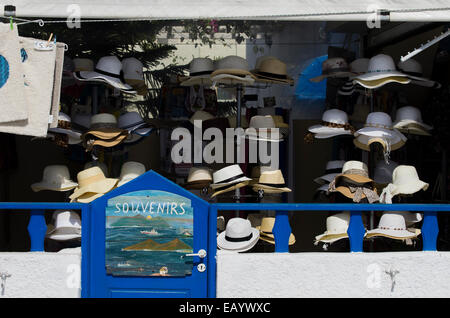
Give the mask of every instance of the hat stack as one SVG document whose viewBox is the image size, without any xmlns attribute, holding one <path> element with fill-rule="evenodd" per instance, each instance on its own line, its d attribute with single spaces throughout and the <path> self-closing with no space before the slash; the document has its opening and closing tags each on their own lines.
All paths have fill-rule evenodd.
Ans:
<svg viewBox="0 0 450 318">
<path fill-rule="evenodd" d="M 211 74 L 211 78 L 212 82 L 227 84 L 231 85 L 236 84 L 249 85 L 253 84 L 256 78 L 250 70 L 247 60 L 238 56 L 232 55 L 224 58 L 216 62 L 216 66 L 215 71 Z"/>
<path fill-rule="evenodd" d="M 308 128 L 309 133 L 305 137 L 305 141 L 311 142 L 313 138 L 323 139 L 328 138 L 334 137 L 340 135 L 353 135 L 354 129 L 349 123 L 347 114 L 343 111 L 338 109 L 331 109 L 323 112 L 321 123 Z"/>
<path fill-rule="evenodd" d="M 214 197 L 220 194 L 228 192 L 246 186 L 252 179 L 245 176 L 239 165 L 235 164 L 221 169 L 213 173 L 213 183 L 210 184 L 210 186 L 214 191 L 211 197 Z"/>
<path fill-rule="evenodd" d="M 205 188 L 209 186 L 213 180 L 211 169 L 203 167 L 192 167 L 189 171 L 189 172 L 185 186 L 186 189 L 201 189 Z"/>
<path fill-rule="evenodd" d="M 291 190 L 286 186 L 284 178 L 281 170 L 265 170 L 260 172 L 260 174 L 258 182 L 252 185 L 252 189 L 257 192 L 262 189 L 265 193 L 278 193 L 291 192 Z"/>
<path fill-rule="evenodd" d="M 155 130 L 147 124 L 143 119 L 139 113 L 135 111 L 130 112 L 126 112 L 119 117 L 118 122 L 118 128 L 124 130 L 128 130 L 128 135 L 124 142 L 124 143 L 129 144 L 134 144 L 142 140 L 144 136 L 148 136 Z"/>
<path fill-rule="evenodd" d="M 89 151 L 95 146 L 108 147 L 112 147 L 118 145 L 126 139 L 128 135 L 128 130 L 118 128 L 116 119 L 114 115 L 106 113 L 101 113 L 92 116 L 89 130 L 80 137 L 83 139 L 83 144 L 85 148 Z"/>
<path fill-rule="evenodd" d="M 256 228 L 260 233 L 259 239 L 263 241 L 267 242 L 271 244 L 275 244 L 275 239 L 272 231 L 276 221 L 274 217 L 266 217 L 262 218 L 261 223 L 258 227 L 257 225 Z M 290 234 L 288 244 L 293 245 L 296 241 L 295 237 L 292 232 Z"/>
<path fill-rule="evenodd" d="M 325 174 L 313 180 L 321 186 L 315 190 L 317 191 L 323 191 L 328 192 L 328 186 L 330 182 L 334 180 L 336 176 L 340 174 L 345 163 L 345 161 L 339 160 L 335 160 L 331 161 L 328 161 L 326 167 Z"/>
<path fill-rule="evenodd" d="M 181 86 L 192 86 L 196 85 L 205 86 L 212 86 L 211 75 L 215 71 L 214 63 L 211 59 L 207 58 L 194 58 L 189 65 L 189 76 L 183 79 L 182 78 Z"/>
<path fill-rule="evenodd" d="M 116 184 L 118 183 L 118 179 L 106 178 L 102 171 L 99 167 L 95 166 L 82 171 L 77 174 L 78 186 L 75 190 L 72 195 L 68 197 L 72 200 L 69 202 L 76 202 L 87 203 L 92 201 L 102 196 L 106 193 L 110 191 L 115 188 Z"/>
<path fill-rule="evenodd" d="M 344 211 L 345 212 L 338 213 L 331 216 L 327 217 L 326 222 L 326 230 L 323 234 L 316 236 L 314 244 L 317 245 L 320 241 L 327 244 L 331 244 L 339 240 L 343 239 L 348 238 L 347 230 L 349 226 L 350 220 L 350 212 Z M 326 245 L 324 245 L 324 249 L 326 249 Z"/>
<path fill-rule="evenodd" d="M 250 72 L 256 77 L 256 81 L 259 82 L 267 83 L 284 84 L 293 85 L 294 83 L 293 79 L 287 75 L 287 67 L 285 63 L 274 57 L 267 57 L 258 60 L 254 70 Z"/>
<path fill-rule="evenodd" d="M 224 231 L 218 235 L 217 240 L 217 245 L 219 249 L 230 251 L 240 252 L 244 252 L 249 250 L 258 242 L 260 230 L 252 227 L 250 221 L 246 219 L 236 217 L 229 220 Z"/>
<path fill-rule="evenodd" d="M 283 140 L 283 137 L 276 125 L 273 117 L 269 115 L 264 116 L 260 115 L 255 115 L 250 120 L 249 127 L 245 131 L 247 138 L 253 140 L 257 140 L 271 142 L 279 142 Z"/>
<path fill-rule="evenodd" d="M 40 182 L 32 184 L 31 187 L 34 192 L 45 190 L 56 191 L 62 192 L 71 190 L 75 188 L 78 184 L 71 180 L 69 170 L 66 165 L 49 165 L 44 168 L 42 180 Z"/>
<path fill-rule="evenodd" d="M 397 129 L 402 132 L 407 133 L 427 136 L 431 136 L 429 131 L 433 129 L 433 127 L 424 123 L 422 117 L 420 110 L 418 108 L 411 106 L 405 106 L 397 109 L 396 116 L 396 120 L 393 126 L 396 130 Z"/>
</svg>

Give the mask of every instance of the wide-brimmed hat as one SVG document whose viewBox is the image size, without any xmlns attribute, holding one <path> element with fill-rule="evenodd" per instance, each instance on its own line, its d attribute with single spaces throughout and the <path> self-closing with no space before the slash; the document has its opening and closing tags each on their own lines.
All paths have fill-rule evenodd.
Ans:
<svg viewBox="0 0 450 318">
<path fill-rule="evenodd" d="M 249 251 L 257 242 L 259 238 L 259 230 L 252 227 L 250 221 L 246 219 L 236 217 L 229 220 L 226 226 L 225 231 L 219 234 L 217 238 L 217 245 L 220 249 L 239 252 Z"/>
<path fill-rule="evenodd" d="M 144 68 L 142 63 L 137 59 L 133 57 L 129 57 L 122 60 L 122 69 L 123 79 L 125 83 L 129 85 L 136 90 L 139 95 L 145 95 L 147 92 L 147 88 L 145 83 L 144 74 Z"/>
<path fill-rule="evenodd" d="M 383 203 L 392 203 L 392 199 L 395 195 L 404 194 L 413 194 L 421 190 L 428 190 L 429 184 L 425 182 L 420 180 L 416 169 L 414 166 L 404 165 L 399 165 L 394 169 L 392 177 L 392 183 L 388 184 L 384 189 L 380 197 Z"/>
<path fill-rule="evenodd" d="M 49 127 L 48 132 L 52 133 L 56 133 L 68 135 L 69 138 L 68 141 L 69 144 L 76 144 L 81 143 L 81 132 L 76 131 L 72 130 L 72 126 L 71 119 L 68 115 L 62 112 L 59 112 L 58 117 L 58 126 L 55 128 L 50 128 Z"/>
<path fill-rule="evenodd" d="M 204 167 L 193 167 L 191 168 L 190 168 L 186 183 L 184 186 L 188 189 L 202 189 L 209 186 L 213 180 L 212 173 L 211 169 Z"/>
<path fill-rule="evenodd" d="M 119 180 L 117 186 L 118 187 L 119 187 L 145 173 L 147 171 L 146 170 L 145 166 L 141 163 L 133 161 L 129 161 L 127 162 L 126 162 L 122 165 Z"/>
<path fill-rule="evenodd" d="M 441 86 L 441 84 L 435 81 L 433 81 L 427 78 L 423 77 L 423 69 L 421 64 L 417 61 L 413 59 L 409 59 L 405 61 L 400 61 L 397 66 L 399 70 L 400 70 L 405 74 L 411 79 L 411 83 L 421 86 L 439 89 Z"/>
<path fill-rule="evenodd" d="M 76 212 L 69 210 L 56 210 L 53 214 L 53 224 L 50 224 L 46 233 L 46 237 L 49 239 L 61 241 L 69 240 L 74 239 L 81 238 L 81 220 L 79 216 Z"/>
<path fill-rule="evenodd" d="M 68 191 L 74 189 L 78 184 L 70 179 L 70 174 L 69 169 L 64 165 L 49 165 L 44 168 L 42 180 L 40 182 L 32 184 L 31 187 L 34 192 L 37 192 L 42 190 L 61 191 Z"/>
<path fill-rule="evenodd" d="M 318 242 L 333 243 L 337 241 L 348 237 L 347 231 L 349 226 L 350 220 L 350 212 L 344 211 L 345 212 L 338 213 L 331 216 L 327 217 L 326 222 L 326 231 L 322 234 L 315 237 L 315 244 L 317 245 Z"/>
<path fill-rule="evenodd" d="M 118 128 L 124 130 L 128 130 L 128 136 L 123 143 L 135 143 L 140 140 L 145 136 L 151 135 L 153 128 L 148 125 L 143 119 L 139 113 L 135 111 L 131 111 L 122 114 L 118 119 Z"/>
<path fill-rule="evenodd" d="M 275 170 L 271 171 L 267 170 L 263 172 L 262 170 L 259 178 L 258 183 L 252 185 L 254 191 L 262 190 L 267 193 L 276 193 L 291 192 L 292 190 L 286 186 L 284 178 L 281 170 Z"/>
<path fill-rule="evenodd" d="M 269 243 L 271 244 L 275 244 L 275 239 L 273 233 L 272 233 L 276 218 L 272 217 L 263 217 L 261 220 L 261 224 L 258 226 L 256 226 L 256 229 L 260 231 L 260 235 L 259 239 Z M 295 237 L 293 233 L 290 233 L 288 244 L 293 245 L 296 241 Z"/>
<path fill-rule="evenodd" d="M 77 174 L 78 186 L 72 195 L 70 195 L 71 202 L 77 201 L 84 203 L 90 202 L 108 192 L 112 190 L 116 185 L 119 179 L 110 178 L 106 178 L 102 171 L 99 167 L 92 167 L 82 171 Z"/>
<path fill-rule="evenodd" d="M 360 183 L 360 184 L 364 183 L 373 182 L 373 181 L 369 176 L 368 168 L 366 164 L 360 161 L 353 160 L 349 161 L 346 161 L 342 167 L 341 173 L 337 175 L 334 179 L 338 179 L 344 177 L 356 183 Z"/>
<path fill-rule="evenodd" d="M 253 84 L 255 80 L 255 76 L 250 72 L 249 66 L 247 60 L 241 57 L 232 55 L 221 59 L 216 62 L 216 66 L 215 70 L 211 75 L 211 80 L 214 82 L 229 84 L 239 84 L 249 85 Z"/>
<path fill-rule="evenodd" d="M 330 58 L 326 60 L 322 63 L 322 74 L 319 76 L 310 79 L 310 81 L 315 82 L 319 82 L 327 78 L 332 77 L 344 78 L 356 75 L 351 72 L 348 64 L 344 58 L 340 57 L 336 57 L 334 58 Z"/>
<path fill-rule="evenodd" d="M 245 129 L 245 134 L 249 139 L 275 142 L 282 141 L 283 137 L 281 133 L 277 127 L 276 128 L 275 122 L 272 116 L 268 115 L 264 116 L 260 115 L 256 115 L 250 118 L 249 128 Z"/>
<path fill-rule="evenodd" d="M 342 169 L 345 163 L 345 161 L 341 160 L 333 160 L 327 162 L 326 167 L 325 174 L 319 177 L 314 179 L 314 180 L 317 184 L 322 185 L 330 183 L 331 181 L 335 179 L 335 177 L 341 173 L 342 173 Z"/>
<path fill-rule="evenodd" d="M 74 77 L 81 81 L 88 81 L 103 82 L 109 84 L 109 85 L 126 93 L 136 93 L 131 86 L 123 82 L 121 74 L 122 68 L 122 64 L 120 60 L 115 56 L 106 56 L 101 58 L 100 58 L 95 67 L 94 71 L 78 71 L 74 72 Z"/>
<path fill-rule="evenodd" d="M 420 231 L 416 231 L 412 232 L 407 229 L 405 220 L 404 215 L 399 213 L 395 211 L 390 211 L 388 212 L 384 212 L 380 219 L 379 223 L 377 228 L 366 232 L 365 238 L 369 238 L 379 236 L 381 236 L 393 239 L 402 240 L 408 239 L 415 238 L 420 234 Z"/>
<path fill-rule="evenodd" d="M 386 185 L 392 182 L 392 177 L 394 169 L 398 166 L 398 163 L 397 163 L 393 161 L 389 161 L 388 164 L 385 160 L 381 160 L 377 162 L 375 166 L 373 179 L 376 184 L 382 185 Z"/>
<path fill-rule="evenodd" d="M 89 168 L 94 167 L 96 166 L 100 168 L 105 176 L 108 177 L 109 173 L 108 174 L 108 169 L 105 163 L 103 162 L 95 161 L 91 161 L 86 163 L 85 162 L 84 169 L 85 170 Z"/>
<path fill-rule="evenodd" d="M 273 58 L 267 58 L 262 60 L 261 59 L 257 69 L 250 71 L 255 75 L 257 82 L 273 83 L 277 83 L 293 85 L 294 81 L 287 73 L 287 67 L 285 63 L 280 60 L 276 58 L 272 57 Z"/>
<path fill-rule="evenodd" d="M 89 130 L 81 136 L 86 146 L 89 148 L 97 145 L 105 147 L 112 147 L 120 143 L 125 140 L 128 135 L 128 130 L 117 128 L 117 121 L 114 115 L 107 113 L 101 113 L 92 116 Z"/>
<path fill-rule="evenodd" d="M 91 59 L 85 58 L 74 58 L 73 61 L 74 66 L 73 69 L 74 72 L 78 72 L 82 71 L 89 72 L 94 70 L 94 63 Z"/>
<path fill-rule="evenodd" d="M 322 114 L 322 118 L 321 123 L 309 127 L 308 130 L 310 133 L 304 138 L 312 137 L 312 133 L 315 138 L 321 139 L 328 138 L 340 135 L 353 135 L 355 129 L 349 124 L 347 115 L 344 111 L 337 109 L 329 109 Z"/>
<path fill-rule="evenodd" d="M 433 129 L 433 127 L 424 123 L 422 117 L 420 110 L 418 108 L 411 106 L 405 106 L 397 109 L 396 116 L 396 120 L 392 126 L 402 132 L 421 135 L 425 135 L 430 136 L 429 130 Z"/>
<path fill-rule="evenodd" d="M 189 65 L 189 75 L 186 79 L 181 82 L 181 86 L 191 86 L 195 85 L 208 86 L 212 86 L 211 75 L 215 69 L 213 61 L 209 58 L 194 58 Z"/>
<path fill-rule="evenodd" d="M 372 89 L 380 87 L 388 83 L 394 82 L 402 84 L 408 84 L 411 80 L 403 73 L 396 70 L 395 64 L 391 56 L 384 54 L 378 54 L 370 59 L 368 67 L 367 73 L 355 76 L 353 81 L 364 87 Z"/>
</svg>

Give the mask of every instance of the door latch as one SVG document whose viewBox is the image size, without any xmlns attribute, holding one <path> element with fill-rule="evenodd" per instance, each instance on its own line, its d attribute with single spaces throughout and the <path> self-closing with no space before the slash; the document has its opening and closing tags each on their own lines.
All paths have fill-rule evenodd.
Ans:
<svg viewBox="0 0 450 318">
<path fill-rule="evenodd" d="M 206 257 L 207 253 L 206 250 L 202 249 L 201 249 L 195 254 L 187 254 L 184 256 L 196 256 L 202 259 Z"/>
</svg>

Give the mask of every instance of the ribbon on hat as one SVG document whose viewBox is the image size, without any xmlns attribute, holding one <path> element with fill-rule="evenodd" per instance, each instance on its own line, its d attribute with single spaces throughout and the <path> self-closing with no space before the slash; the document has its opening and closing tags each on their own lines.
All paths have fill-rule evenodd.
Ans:
<svg viewBox="0 0 450 318">
<path fill-rule="evenodd" d="M 377 193 L 370 187 L 366 184 L 361 184 L 359 185 L 341 180 L 339 186 L 342 186 L 348 188 L 351 193 L 354 194 L 353 197 L 353 202 L 358 203 L 362 200 L 363 193 L 366 197 L 369 203 L 377 202 L 380 199 Z M 329 185 L 329 192 L 337 192 L 336 187 L 336 180 L 340 178 L 335 178 Z"/>
<path fill-rule="evenodd" d="M 356 130 L 355 129 L 352 125 L 348 123 L 344 124 L 341 124 L 324 121 L 322 120 L 320 123 L 320 125 L 327 127 L 334 128 L 344 128 L 344 130 L 349 130 L 353 136 Z M 314 139 L 316 134 L 310 132 L 305 135 L 304 140 L 307 143 L 312 143 Z"/>
<path fill-rule="evenodd" d="M 381 194 L 380 197 L 380 202 L 383 203 L 392 204 L 393 193 L 392 195 L 392 193 L 396 187 L 394 184 L 390 183 L 383 189 Z"/>
</svg>

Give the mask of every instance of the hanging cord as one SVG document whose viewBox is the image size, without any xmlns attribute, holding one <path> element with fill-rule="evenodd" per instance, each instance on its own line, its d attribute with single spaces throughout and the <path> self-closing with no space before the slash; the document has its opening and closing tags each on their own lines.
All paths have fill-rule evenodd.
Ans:
<svg viewBox="0 0 450 318">
<path fill-rule="evenodd" d="M 43 20 L 42 19 L 32 20 L 24 19 L 16 17 L 10 16 L 0 16 L 0 18 L 7 19 L 12 23 L 13 20 L 19 21 L 23 21 L 19 23 L 16 22 L 16 25 L 22 25 L 32 23 L 38 23 L 38 25 L 42 27 L 45 24 Z"/>
</svg>

